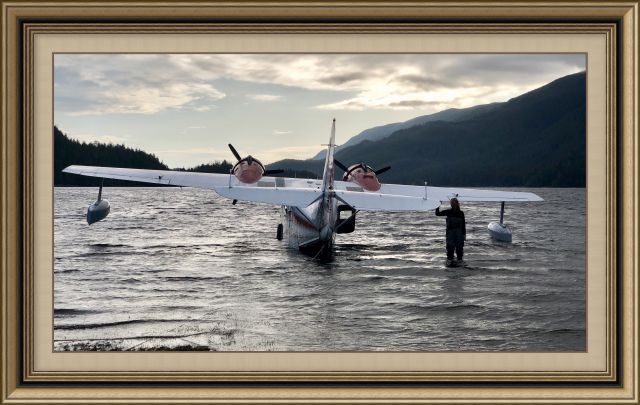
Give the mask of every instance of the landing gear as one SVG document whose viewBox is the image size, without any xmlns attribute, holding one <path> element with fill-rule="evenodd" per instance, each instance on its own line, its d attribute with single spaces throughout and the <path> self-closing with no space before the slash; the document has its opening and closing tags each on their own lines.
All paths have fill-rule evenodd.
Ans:
<svg viewBox="0 0 640 405">
<path fill-rule="evenodd" d="M 278 224 L 277 229 L 276 236 L 277 240 L 282 240 L 283 238 L 283 224 Z"/>
<path fill-rule="evenodd" d="M 512 231 L 507 225 L 503 223 L 505 202 L 501 203 L 500 219 L 500 223 L 493 222 L 489 223 L 488 228 L 490 236 L 495 240 L 499 241 L 508 242 L 512 242 Z"/>
</svg>

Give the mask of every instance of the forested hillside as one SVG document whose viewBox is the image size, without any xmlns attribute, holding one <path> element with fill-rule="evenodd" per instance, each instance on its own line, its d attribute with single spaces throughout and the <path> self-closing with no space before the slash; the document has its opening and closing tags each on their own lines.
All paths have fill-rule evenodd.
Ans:
<svg viewBox="0 0 640 405">
<path fill-rule="evenodd" d="M 336 153 L 336 158 L 346 165 L 363 162 L 375 168 L 391 165 L 392 169 L 381 176 L 381 181 L 390 183 L 423 184 L 426 180 L 430 185 L 469 186 L 584 187 L 586 183 L 586 76 L 584 72 L 564 77 L 542 87 L 498 105 L 490 110 L 458 122 L 436 121 L 400 130 L 379 141 L 365 141 Z M 274 166 L 316 171 L 321 170 L 322 162 L 315 160 L 286 160 L 272 164 Z"/>
<path fill-rule="evenodd" d="M 115 167 L 126 167 L 146 169 L 167 170 L 167 166 L 160 161 L 156 156 L 137 149 L 128 148 L 123 145 L 98 143 L 99 142 L 87 143 L 69 138 L 54 126 L 54 185 L 96 186 L 100 180 L 94 178 L 65 173 L 61 170 L 70 165 L 85 165 Z M 105 180 L 105 185 L 133 185 L 136 183 L 114 180 Z"/>
</svg>

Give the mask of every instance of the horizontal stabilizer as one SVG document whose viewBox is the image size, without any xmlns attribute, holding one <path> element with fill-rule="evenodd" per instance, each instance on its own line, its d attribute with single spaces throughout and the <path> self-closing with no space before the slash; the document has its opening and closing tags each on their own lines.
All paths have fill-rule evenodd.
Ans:
<svg viewBox="0 0 640 405">
<path fill-rule="evenodd" d="M 420 197 L 416 197 L 378 193 L 343 191 L 335 191 L 335 195 L 347 204 L 358 210 L 383 211 L 427 211 L 432 210 L 440 206 L 440 201 L 435 199 L 427 199 Z"/>
</svg>

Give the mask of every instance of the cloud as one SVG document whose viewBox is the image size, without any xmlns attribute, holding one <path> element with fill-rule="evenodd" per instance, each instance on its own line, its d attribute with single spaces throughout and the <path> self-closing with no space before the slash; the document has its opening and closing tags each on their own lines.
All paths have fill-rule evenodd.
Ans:
<svg viewBox="0 0 640 405">
<path fill-rule="evenodd" d="M 195 111 L 200 112 L 207 112 L 212 110 L 217 107 L 214 105 L 210 105 L 208 106 L 194 106 L 191 108 Z"/>
<path fill-rule="evenodd" d="M 321 79 L 321 81 L 330 85 L 335 85 L 339 86 L 344 85 L 348 83 L 365 79 L 367 74 L 364 72 L 346 72 L 348 73 L 337 74 L 328 76 Z"/>
<path fill-rule="evenodd" d="M 438 105 L 442 103 L 436 101 L 429 101 L 416 99 L 414 100 L 408 99 L 398 101 L 389 103 L 389 107 L 394 108 L 408 108 L 428 106 Z"/>
<path fill-rule="evenodd" d="M 360 111 L 370 109 L 384 109 L 407 110 L 419 108 L 429 108 L 435 111 L 451 108 L 460 108 L 497 101 L 503 101 L 521 94 L 530 89 L 526 87 L 512 86 L 472 86 L 466 87 L 439 88 L 431 91 L 424 91 L 416 89 L 402 93 L 395 91 L 390 87 L 381 90 L 375 88 L 364 91 L 354 97 L 333 103 L 318 105 L 317 109 L 332 110 L 351 110 Z M 536 83 L 532 85 L 531 89 L 540 85 Z"/>
<path fill-rule="evenodd" d="M 237 54 L 77 55 L 55 55 L 55 93 L 56 109 L 71 115 L 128 113 L 151 114 L 167 110 L 190 110 L 204 112 L 215 108 L 215 103 L 227 96 L 218 88 L 220 79 L 253 84 L 253 88 L 281 86 L 309 91 L 323 91 L 323 102 L 309 94 L 306 100 L 325 110 L 342 109 L 356 110 L 373 109 L 405 110 L 433 107 L 451 108 L 507 100 L 500 97 L 511 97 L 562 76 L 585 69 L 585 56 L 579 54 L 297 54 Z M 253 100 L 265 102 L 281 100 L 282 96 L 267 92 L 248 95 Z"/>
<path fill-rule="evenodd" d="M 265 94 L 256 94 L 252 95 L 248 95 L 247 97 L 254 100 L 259 101 L 267 102 L 281 100 L 282 96 L 281 95 Z"/>
<path fill-rule="evenodd" d="M 439 78 L 431 77 L 421 74 L 407 74 L 405 75 L 401 75 L 396 78 L 398 82 L 412 88 L 424 90 L 431 90 L 463 85 L 464 83 L 457 82 L 456 80 L 448 78 Z"/>
<path fill-rule="evenodd" d="M 167 68 L 167 58 L 163 55 L 55 55 L 55 102 L 57 110 L 73 116 L 111 114 L 151 114 L 170 109 L 192 109 L 196 111 L 208 111 L 213 103 L 225 97 L 224 93 L 215 88 L 212 84 L 192 75 L 186 76 Z"/>
</svg>

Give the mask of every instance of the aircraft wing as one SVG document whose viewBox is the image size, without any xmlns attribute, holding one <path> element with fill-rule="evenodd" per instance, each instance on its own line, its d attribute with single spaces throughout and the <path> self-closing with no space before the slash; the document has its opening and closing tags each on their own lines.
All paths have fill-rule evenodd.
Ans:
<svg viewBox="0 0 640 405">
<path fill-rule="evenodd" d="M 306 206 L 318 197 L 322 184 L 322 180 L 274 177 L 264 177 L 254 184 L 245 184 L 238 181 L 234 175 L 226 174 L 152 170 L 72 165 L 66 168 L 63 172 L 95 177 L 134 181 L 157 184 L 211 189 L 224 197 L 241 200 L 293 206 Z M 365 210 L 385 210 L 392 211 L 415 210 L 428 210 L 434 201 L 447 201 L 456 196 L 461 202 L 516 202 L 543 201 L 535 193 L 460 188 L 430 187 L 405 185 L 383 184 L 378 192 L 368 192 L 352 182 L 334 181 L 334 188 L 337 195 L 358 209 Z"/>
<path fill-rule="evenodd" d="M 212 189 L 223 186 L 228 186 L 230 175 L 226 174 L 204 173 L 173 171 L 150 170 L 107 167 L 85 166 L 72 165 L 64 169 L 63 172 L 87 176 L 141 182 L 154 184 L 182 186 L 199 188 Z"/>
<path fill-rule="evenodd" d="M 309 189 L 281 188 L 266 188 L 251 186 L 238 186 L 230 187 L 225 187 L 213 188 L 221 196 L 232 199 L 236 199 L 245 201 L 302 207 L 306 207 L 316 200 L 321 193 L 321 190 Z"/>
<path fill-rule="evenodd" d="M 365 191 L 356 184 L 350 182 L 336 181 L 334 187 L 338 190 L 348 191 L 365 194 L 378 194 L 400 196 L 415 197 L 431 199 L 439 201 L 447 201 L 454 197 L 458 198 L 459 202 L 525 202 L 544 201 L 540 196 L 530 192 L 519 192 L 475 189 L 442 187 L 401 185 L 393 184 L 382 184 L 380 190 L 374 193 Z"/>
<path fill-rule="evenodd" d="M 422 197 L 418 197 L 378 193 L 346 191 L 335 191 L 335 194 L 338 199 L 358 210 L 379 211 L 427 211 L 432 210 L 440 206 L 440 201 L 436 199 L 426 199 Z"/>
<path fill-rule="evenodd" d="M 283 178 L 264 177 L 258 182 L 254 184 L 248 184 L 240 183 L 234 175 L 225 174 L 151 170 L 72 165 L 66 168 L 62 172 L 95 177 L 141 182 L 159 185 L 168 185 L 210 189 L 222 196 L 231 199 L 281 205 L 301 206 L 305 207 L 315 200 L 320 192 L 313 180 L 313 184 L 298 180 L 288 185 Z"/>
</svg>

